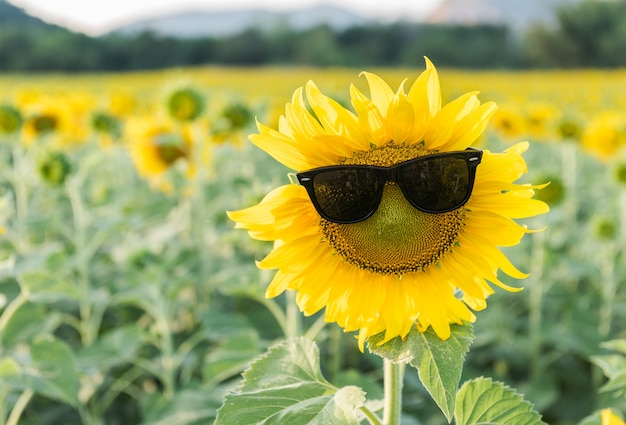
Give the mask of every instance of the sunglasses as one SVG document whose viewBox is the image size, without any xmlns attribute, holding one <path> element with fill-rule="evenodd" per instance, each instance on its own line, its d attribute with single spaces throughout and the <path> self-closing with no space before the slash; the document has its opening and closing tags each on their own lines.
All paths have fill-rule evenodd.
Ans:
<svg viewBox="0 0 626 425">
<path fill-rule="evenodd" d="M 394 181 L 400 188 L 405 197 L 416 209 L 428 213 L 442 213 L 454 210 L 464 205 L 470 197 L 475 179 L 476 169 L 482 158 L 482 151 L 468 147 L 465 151 L 457 151 L 433 154 L 420 157 L 389 167 L 362 165 L 342 165 L 321 167 L 296 174 L 298 181 L 306 190 L 313 204 L 320 216 L 329 221 L 342 224 L 355 223 L 365 220 L 375 213 L 381 201 L 385 184 Z"/>
</svg>

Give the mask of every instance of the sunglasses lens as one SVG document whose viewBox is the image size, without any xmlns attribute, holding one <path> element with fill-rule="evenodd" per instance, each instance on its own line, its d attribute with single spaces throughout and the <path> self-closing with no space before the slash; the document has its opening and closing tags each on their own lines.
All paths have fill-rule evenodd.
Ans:
<svg viewBox="0 0 626 425">
<path fill-rule="evenodd" d="M 445 157 L 435 157 L 411 164 L 407 164 L 402 170 L 400 175 L 405 196 L 416 206 L 432 213 L 449 211 L 458 208 L 467 200 L 470 190 L 471 181 L 470 172 L 467 162 L 463 157 L 447 156 Z"/>
<path fill-rule="evenodd" d="M 382 193 L 382 188 L 376 175 L 370 171 L 365 169 L 327 170 L 315 175 L 313 181 L 314 192 L 319 207 L 326 216 L 333 221 L 346 222 L 357 221 L 364 218 L 376 209 Z"/>
</svg>

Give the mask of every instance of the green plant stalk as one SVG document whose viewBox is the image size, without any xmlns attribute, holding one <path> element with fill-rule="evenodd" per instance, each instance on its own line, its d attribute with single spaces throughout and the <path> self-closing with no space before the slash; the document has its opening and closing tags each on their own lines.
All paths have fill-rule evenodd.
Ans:
<svg viewBox="0 0 626 425">
<path fill-rule="evenodd" d="M 561 178 L 565 189 L 565 198 L 562 206 L 564 214 L 564 223 L 566 229 L 576 229 L 578 225 L 577 220 L 578 205 L 577 194 L 577 176 L 579 172 L 577 159 L 578 155 L 578 145 L 573 142 L 560 143 L 561 149 L 561 161 L 562 159 L 561 170 L 562 174 Z M 565 283 L 565 287 L 569 289 L 571 293 L 578 293 L 579 280 L 574 278 Z M 570 256 L 578 260 L 581 256 L 579 244 L 574 244 L 569 253 Z"/>
<path fill-rule="evenodd" d="M 15 196 L 17 243 L 18 251 L 21 253 L 28 251 L 28 242 L 26 221 L 28 212 L 28 190 L 23 177 L 25 173 L 22 172 L 23 164 L 23 149 L 15 145 L 12 150 L 13 168 L 12 184 Z"/>
<path fill-rule="evenodd" d="M 301 322 L 301 314 L 297 306 L 296 301 L 296 291 L 286 291 L 286 315 L 285 313 L 286 320 L 286 338 L 293 338 L 301 335 L 301 331 L 302 327 Z"/>
<path fill-rule="evenodd" d="M 6 399 L 10 391 L 9 389 L 3 386 L 4 387 L 0 387 L 0 425 L 6 425 L 6 412 L 7 408 L 6 403 Z"/>
<path fill-rule="evenodd" d="M 322 330 L 326 325 L 326 322 L 325 317 L 322 313 L 316 320 L 307 330 L 304 334 L 304 337 L 311 340 L 315 340 L 317 336 Z"/>
<path fill-rule="evenodd" d="M 18 294 L 4 310 L 0 318 L 0 334 L 4 333 L 4 329 L 11 318 L 19 308 L 22 305 L 26 302 L 28 297 L 23 291 Z"/>
<path fill-rule="evenodd" d="M 620 252 L 618 253 L 625 257 L 626 257 L 626 187 L 623 182 L 619 192 L 619 231 L 621 244 L 619 248 L 618 248 Z M 626 258 L 623 259 L 626 260 Z"/>
<path fill-rule="evenodd" d="M 384 408 L 383 425 L 399 425 L 401 416 L 403 379 L 404 377 L 405 363 L 395 364 L 388 359 L 384 359 Z"/>
<path fill-rule="evenodd" d="M 600 251 L 601 285 L 602 302 L 599 314 L 599 320 L 598 329 L 600 340 L 606 340 L 610 334 L 613 312 L 613 302 L 616 294 L 617 286 L 615 275 L 615 259 L 617 251 L 614 241 L 606 242 L 605 249 Z"/>
<path fill-rule="evenodd" d="M 361 406 L 360 409 L 363 414 L 371 425 L 383 425 L 379 418 L 371 411 L 365 406 Z"/>
<path fill-rule="evenodd" d="M 285 313 L 278 304 L 277 302 L 272 299 L 265 298 L 262 294 L 252 296 L 254 297 L 250 297 L 255 300 L 267 308 L 272 315 L 275 319 L 284 335 L 287 336 L 288 334 L 287 318 Z"/>
<path fill-rule="evenodd" d="M 167 398 L 171 398 L 175 393 L 175 378 L 177 365 L 174 356 L 174 345 L 171 330 L 169 325 L 170 321 L 168 317 L 164 317 L 163 315 L 159 315 L 156 319 L 156 324 L 160 334 L 161 344 L 161 350 L 163 374 L 162 373 L 164 392 L 164 396 Z"/>
<path fill-rule="evenodd" d="M 337 379 L 341 369 L 341 361 L 343 357 L 343 353 L 342 332 L 340 326 L 333 326 L 330 330 L 330 339 L 329 339 L 331 358 L 330 357 L 328 368 L 329 378 L 331 382 Z"/>
<path fill-rule="evenodd" d="M 20 418 L 24 411 L 34 394 L 34 391 L 31 389 L 26 389 L 20 395 L 17 400 L 5 424 L 6 425 L 18 425 Z"/>
<path fill-rule="evenodd" d="M 532 376 L 533 380 L 537 379 L 541 379 L 542 369 L 541 353 L 542 343 L 542 320 L 543 298 L 544 293 L 543 276 L 545 257 L 545 241 L 547 230 L 532 235 L 531 262 L 530 266 L 532 279 L 529 290 L 529 338 L 531 346 L 531 358 Z"/>
<path fill-rule="evenodd" d="M 139 394 L 133 394 L 129 390 L 134 384 L 135 380 L 142 376 L 144 372 L 140 367 L 135 366 L 129 369 L 115 380 L 105 391 L 98 401 L 97 406 L 98 416 L 102 415 L 106 409 L 110 407 L 113 402 L 121 393 L 125 393 L 135 398 L 139 399 Z"/>
<path fill-rule="evenodd" d="M 561 142 L 562 178 L 566 191 L 566 197 L 564 203 L 566 225 L 576 225 L 576 217 L 578 208 L 578 204 L 576 196 L 578 165 L 578 145 L 573 142 Z M 571 229 L 576 227 L 567 227 Z"/>
<path fill-rule="evenodd" d="M 210 255 L 210 248 L 213 244 L 207 240 L 207 236 L 208 230 L 206 224 L 208 220 L 206 211 L 210 211 L 206 204 L 205 190 L 207 182 L 206 168 L 202 162 L 204 145 L 206 141 L 199 126 L 195 125 L 191 129 L 192 139 L 192 157 L 190 160 L 193 164 L 195 175 L 194 173 L 192 184 L 193 193 L 190 208 L 190 224 L 189 229 L 193 232 L 191 236 L 196 249 L 199 262 L 199 283 L 200 287 L 204 287 L 210 283 L 210 274 L 209 265 L 211 261 Z M 211 290 L 198 291 L 199 298 L 198 300 L 201 305 L 203 304 L 210 308 L 212 296 Z"/>
<path fill-rule="evenodd" d="M 93 314 L 90 296 L 89 261 L 86 254 L 87 242 L 86 230 L 87 222 L 86 214 L 83 201 L 80 192 L 80 186 L 77 180 L 72 179 L 66 184 L 66 189 L 72 210 L 74 229 L 75 248 L 79 259 L 78 265 L 79 285 L 81 296 L 79 303 L 80 319 L 80 327 L 81 341 L 84 346 L 89 346 L 94 342 L 98 328 L 98 324 L 92 324 L 92 317 Z"/>
</svg>

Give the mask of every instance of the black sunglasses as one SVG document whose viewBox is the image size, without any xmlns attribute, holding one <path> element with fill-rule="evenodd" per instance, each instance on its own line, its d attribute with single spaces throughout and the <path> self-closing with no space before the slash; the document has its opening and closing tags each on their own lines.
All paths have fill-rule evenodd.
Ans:
<svg viewBox="0 0 626 425">
<path fill-rule="evenodd" d="M 471 194 L 475 178 L 476 169 L 482 158 L 482 151 L 473 148 L 469 148 L 464 151 L 457 151 L 433 154 L 420 157 L 389 167 L 362 165 L 342 165 L 321 167 L 306 171 L 297 174 L 297 179 L 305 188 L 315 208 L 324 219 L 337 223 L 356 223 L 369 218 L 377 209 L 381 201 L 385 184 L 389 181 L 397 183 L 405 197 L 416 209 L 429 213 L 442 213 L 457 209 L 467 202 Z"/>
</svg>

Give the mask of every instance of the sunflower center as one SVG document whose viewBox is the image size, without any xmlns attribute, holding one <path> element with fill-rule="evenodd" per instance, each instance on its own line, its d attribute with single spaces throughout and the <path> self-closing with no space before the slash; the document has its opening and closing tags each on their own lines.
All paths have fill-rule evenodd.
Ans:
<svg viewBox="0 0 626 425">
<path fill-rule="evenodd" d="M 165 164 L 170 165 L 180 158 L 186 156 L 185 152 L 182 147 L 183 142 L 177 135 L 165 134 L 160 134 L 154 137 L 154 145 L 158 156 Z"/>
<path fill-rule="evenodd" d="M 51 132 L 55 130 L 57 126 L 57 117 L 50 115 L 39 115 L 33 118 L 33 128 L 37 134 L 41 134 Z"/>
<path fill-rule="evenodd" d="M 384 188 L 382 200 L 376 212 L 366 220 L 357 223 L 345 224 L 334 223 L 324 219 L 321 220 L 321 230 L 334 251 L 347 262 L 356 266 L 376 273 L 401 275 L 405 273 L 425 270 L 429 265 L 436 264 L 458 241 L 458 236 L 462 228 L 465 212 L 464 208 L 437 214 L 426 213 L 416 209 L 407 201 L 399 187 L 394 182 L 388 182 Z M 387 166 L 430 153 L 420 145 L 404 146 L 391 144 L 364 152 L 359 152 L 355 157 L 343 160 L 342 164 L 361 164 Z"/>
</svg>

